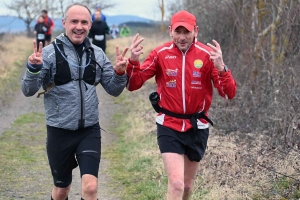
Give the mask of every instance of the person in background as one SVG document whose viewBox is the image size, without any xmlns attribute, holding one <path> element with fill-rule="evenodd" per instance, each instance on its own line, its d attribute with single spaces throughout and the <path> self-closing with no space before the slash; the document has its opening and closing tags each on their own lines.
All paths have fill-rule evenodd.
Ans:
<svg viewBox="0 0 300 200">
<path fill-rule="evenodd" d="M 120 31 L 120 37 L 126 37 L 130 36 L 131 32 L 130 28 L 125 24 L 124 23 Z"/>
<path fill-rule="evenodd" d="M 48 30 L 45 34 L 45 46 L 49 45 L 51 41 L 52 33 L 54 29 L 55 25 L 53 20 L 48 16 L 48 11 L 46 10 L 42 10 L 42 15 L 44 19 L 44 23 L 45 23 L 48 29 Z"/>
<path fill-rule="evenodd" d="M 113 24 L 110 29 L 110 33 L 113 39 L 116 39 L 119 35 L 119 28 L 115 25 Z"/>
<path fill-rule="evenodd" d="M 38 20 L 34 28 L 34 33 L 36 37 L 36 42 L 38 45 L 41 41 L 43 45 L 43 47 L 45 46 L 45 42 L 46 38 L 45 37 L 45 33 L 46 33 L 48 29 L 47 30 L 47 26 L 44 22 L 44 20 L 43 16 L 39 16 Z"/>
<path fill-rule="evenodd" d="M 75 3 L 67 7 L 62 21 L 65 33 L 60 35 L 49 45 L 43 48 L 40 42 L 38 51 L 36 41 L 34 41 L 34 52 L 28 58 L 27 69 L 22 80 L 22 91 L 25 96 L 33 96 L 42 86 L 44 90 L 44 102 L 47 133 L 46 149 L 54 186 L 51 195 L 51 200 L 63 200 L 68 199 L 68 195 L 71 188 L 73 169 L 79 166 L 81 177 L 81 200 L 96 200 L 98 196 L 98 175 L 101 153 L 101 135 L 99 121 L 99 112 L 98 108 L 99 100 L 96 91 L 96 87 L 99 83 L 109 95 L 116 96 L 120 95 L 124 89 L 127 81 L 126 69 L 127 61 L 124 56 L 128 48 L 126 48 L 121 55 L 118 46 L 116 46 L 116 64 L 114 66 L 99 47 L 92 45 L 87 37 L 88 32 L 91 27 L 91 13 L 88 7 L 82 4 Z"/>
<path fill-rule="evenodd" d="M 92 25 L 88 35 L 89 38 L 92 38 L 92 43 L 97 46 L 100 47 L 105 53 L 106 47 L 106 34 L 110 34 L 110 30 L 106 22 L 101 20 L 101 12 L 99 11 L 97 11 L 94 13 L 95 19 L 92 23 Z"/>
<path fill-rule="evenodd" d="M 103 13 L 102 10 L 102 6 L 98 4 L 98 6 L 97 4 L 95 8 L 97 9 L 95 11 L 96 13 L 96 11 L 100 11 L 101 15 L 101 20 L 106 22 L 106 17 Z M 95 19 L 95 13 L 92 16 L 92 21 L 96 20 Z"/>
<path fill-rule="evenodd" d="M 168 181 L 167 200 L 187 200 L 191 197 L 194 180 L 198 170 L 200 161 L 203 157 L 207 146 L 207 142 L 209 134 L 209 123 L 214 124 L 208 117 L 208 112 L 211 105 L 213 92 L 213 86 L 217 89 L 219 94 L 226 99 L 231 99 L 235 97 L 236 91 L 236 83 L 229 69 L 224 63 L 220 46 L 217 41 L 213 40 L 214 45 L 209 43 L 206 45 L 196 40 L 199 28 L 196 24 L 196 17 L 192 14 L 186 11 L 182 10 L 172 16 L 169 31 L 172 41 L 166 43 L 152 50 L 144 62 L 140 65 L 139 56 L 144 52 L 141 43 L 144 39 L 139 37 L 138 33 L 134 38 L 130 49 L 131 54 L 127 68 L 128 81 L 127 86 L 127 90 L 132 91 L 137 90 L 143 86 L 145 81 L 155 76 L 157 86 L 157 90 L 149 96 L 152 104 L 158 114 L 156 119 L 157 129 L 157 139 Z"/>
</svg>

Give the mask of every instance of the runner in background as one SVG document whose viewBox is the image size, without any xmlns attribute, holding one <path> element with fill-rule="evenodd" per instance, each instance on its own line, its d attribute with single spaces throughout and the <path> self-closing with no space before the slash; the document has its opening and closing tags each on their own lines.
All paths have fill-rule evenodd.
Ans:
<svg viewBox="0 0 300 200">
<path fill-rule="evenodd" d="M 106 47 L 106 34 L 110 34 L 110 30 L 106 22 L 101 20 L 101 12 L 99 11 L 97 11 L 93 14 L 95 15 L 95 19 L 92 23 L 92 25 L 88 35 L 88 37 L 92 39 L 92 43 L 97 46 L 100 47 L 105 53 Z"/>
<path fill-rule="evenodd" d="M 123 24 L 123 26 L 120 31 L 120 37 L 128 37 L 131 33 L 131 31 L 129 27 L 125 24 Z"/>
<path fill-rule="evenodd" d="M 39 17 L 34 29 L 34 33 L 36 37 L 37 44 L 40 44 L 38 43 L 42 42 L 44 48 L 46 39 L 45 37 L 45 34 L 48 30 L 47 26 L 44 22 L 44 20 L 43 16 L 39 16 Z"/>
<path fill-rule="evenodd" d="M 116 39 L 118 37 L 120 32 L 118 27 L 117 26 L 113 24 L 110 29 L 110 33 L 113 39 Z"/>
<path fill-rule="evenodd" d="M 44 19 L 44 22 L 47 26 L 48 30 L 45 34 L 45 46 L 49 45 L 51 41 L 51 38 L 53 30 L 55 25 L 54 26 L 54 21 L 49 17 L 47 13 L 49 12 L 46 10 L 42 10 L 42 15 Z"/>
<path fill-rule="evenodd" d="M 98 4 L 96 7 L 96 11 L 94 12 L 99 11 L 100 11 L 101 15 L 101 20 L 106 22 L 106 16 L 102 13 L 102 9 L 101 5 Z M 92 21 L 95 21 L 95 12 L 92 16 Z"/>
</svg>

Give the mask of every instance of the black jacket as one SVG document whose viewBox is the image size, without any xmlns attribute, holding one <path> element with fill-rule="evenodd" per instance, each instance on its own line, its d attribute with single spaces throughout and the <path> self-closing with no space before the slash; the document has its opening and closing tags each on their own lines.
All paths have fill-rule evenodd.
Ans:
<svg viewBox="0 0 300 200">
<path fill-rule="evenodd" d="M 42 23 L 37 23 L 35 26 L 34 31 L 38 32 L 36 33 L 39 34 L 40 33 L 45 34 L 48 30 L 47 26 L 44 22 Z"/>
<path fill-rule="evenodd" d="M 104 46 L 106 46 L 106 34 L 109 34 L 109 28 L 106 22 L 101 20 L 99 21 L 95 21 L 93 22 L 90 30 L 88 36 L 90 38 L 92 38 L 92 43 L 97 46 L 99 47 Z"/>
</svg>

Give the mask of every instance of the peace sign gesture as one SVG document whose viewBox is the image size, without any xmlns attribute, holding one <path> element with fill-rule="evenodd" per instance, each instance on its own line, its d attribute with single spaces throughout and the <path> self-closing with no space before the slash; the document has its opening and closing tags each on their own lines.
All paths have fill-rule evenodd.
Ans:
<svg viewBox="0 0 300 200">
<path fill-rule="evenodd" d="M 121 55 L 120 56 L 120 51 L 118 46 L 116 46 L 116 66 L 114 68 L 117 72 L 121 74 L 125 73 L 126 68 L 127 66 L 127 62 L 128 62 L 127 58 L 124 57 L 126 53 L 129 48 L 128 47 L 123 51 Z"/>
<path fill-rule="evenodd" d="M 144 39 L 145 38 L 140 38 L 139 40 L 139 34 L 137 33 L 134 38 L 131 45 L 130 49 L 131 51 L 131 55 L 130 59 L 133 61 L 139 61 L 139 57 L 142 53 L 143 55 L 143 46 L 140 45 L 141 43 Z"/>
<path fill-rule="evenodd" d="M 210 52 L 210 59 L 214 64 L 214 65 L 219 71 L 223 71 L 224 67 L 225 64 L 224 64 L 222 56 L 222 52 L 219 44 L 216 40 L 212 40 L 215 45 L 215 46 L 209 43 L 206 44 L 211 48 L 212 48 L 213 51 Z"/>
<path fill-rule="evenodd" d="M 29 56 L 28 61 L 31 65 L 39 65 L 43 63 L 42 56 L 42 50 L 43 46 L 41 41 L 39 44 L 39 48 L 37 50 L 37 46 L 36 41 L 33 41 L 33 45 L 34 53 Z"/>
</svg>

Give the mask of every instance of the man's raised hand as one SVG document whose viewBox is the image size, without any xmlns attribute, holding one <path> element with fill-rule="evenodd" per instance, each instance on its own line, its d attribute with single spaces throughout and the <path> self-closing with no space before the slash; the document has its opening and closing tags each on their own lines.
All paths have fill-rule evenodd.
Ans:
<svg viewBox="0 0 300 200">
<path fill-rule="evenodd" d="M 129 48 L 128 47 L 126 48 L 125 49 L 122 53 L 121 55 L 120 52 L 118 45 L 117 47 L 116 45 L 116 66 L 114 68 L 117 72 L 121 74 L 125 73 L 128 61 L 126 57 L 125 56 L 126 53 Z"/>
<path fill-rule="evenodd" d="M 210 59 L 214 64 L 214 65 L 219 71 L 223 71 L 224 67 L 224 64 L 222 56 L 222 52 L 219 44 L 216 40 L 212 40 L 215 45 L 215 46 L 209 43 L 206 44 L 214 51 L 211 51 L 210 54 Z"/>
<path fill-rule="evenodd" d="M 42 56 L 42 50 L 43 46 L 42 42 L 39 43 L 39 47 L 37 50 L 37 46 L 36 41 L 33 41 L 33 50 L 34 50 L 33 54 L 31 54 L 28 58 L 28 63 L 32 65 L 39 65 L 43 63 Z"/>
<path fill-rule="evenodd" d="M 130 49 L 131 51 L 131 55 L 130 59 L 133 61 L 139 61 L 139 57 L 142 53 L 143 55 L 143 46 L 140 45 L 141 43 L 144 39 L 145 38 L 139 38 L 139 34 L 137 33 L 134 38 L 131 45 Z"/>
</svg>

